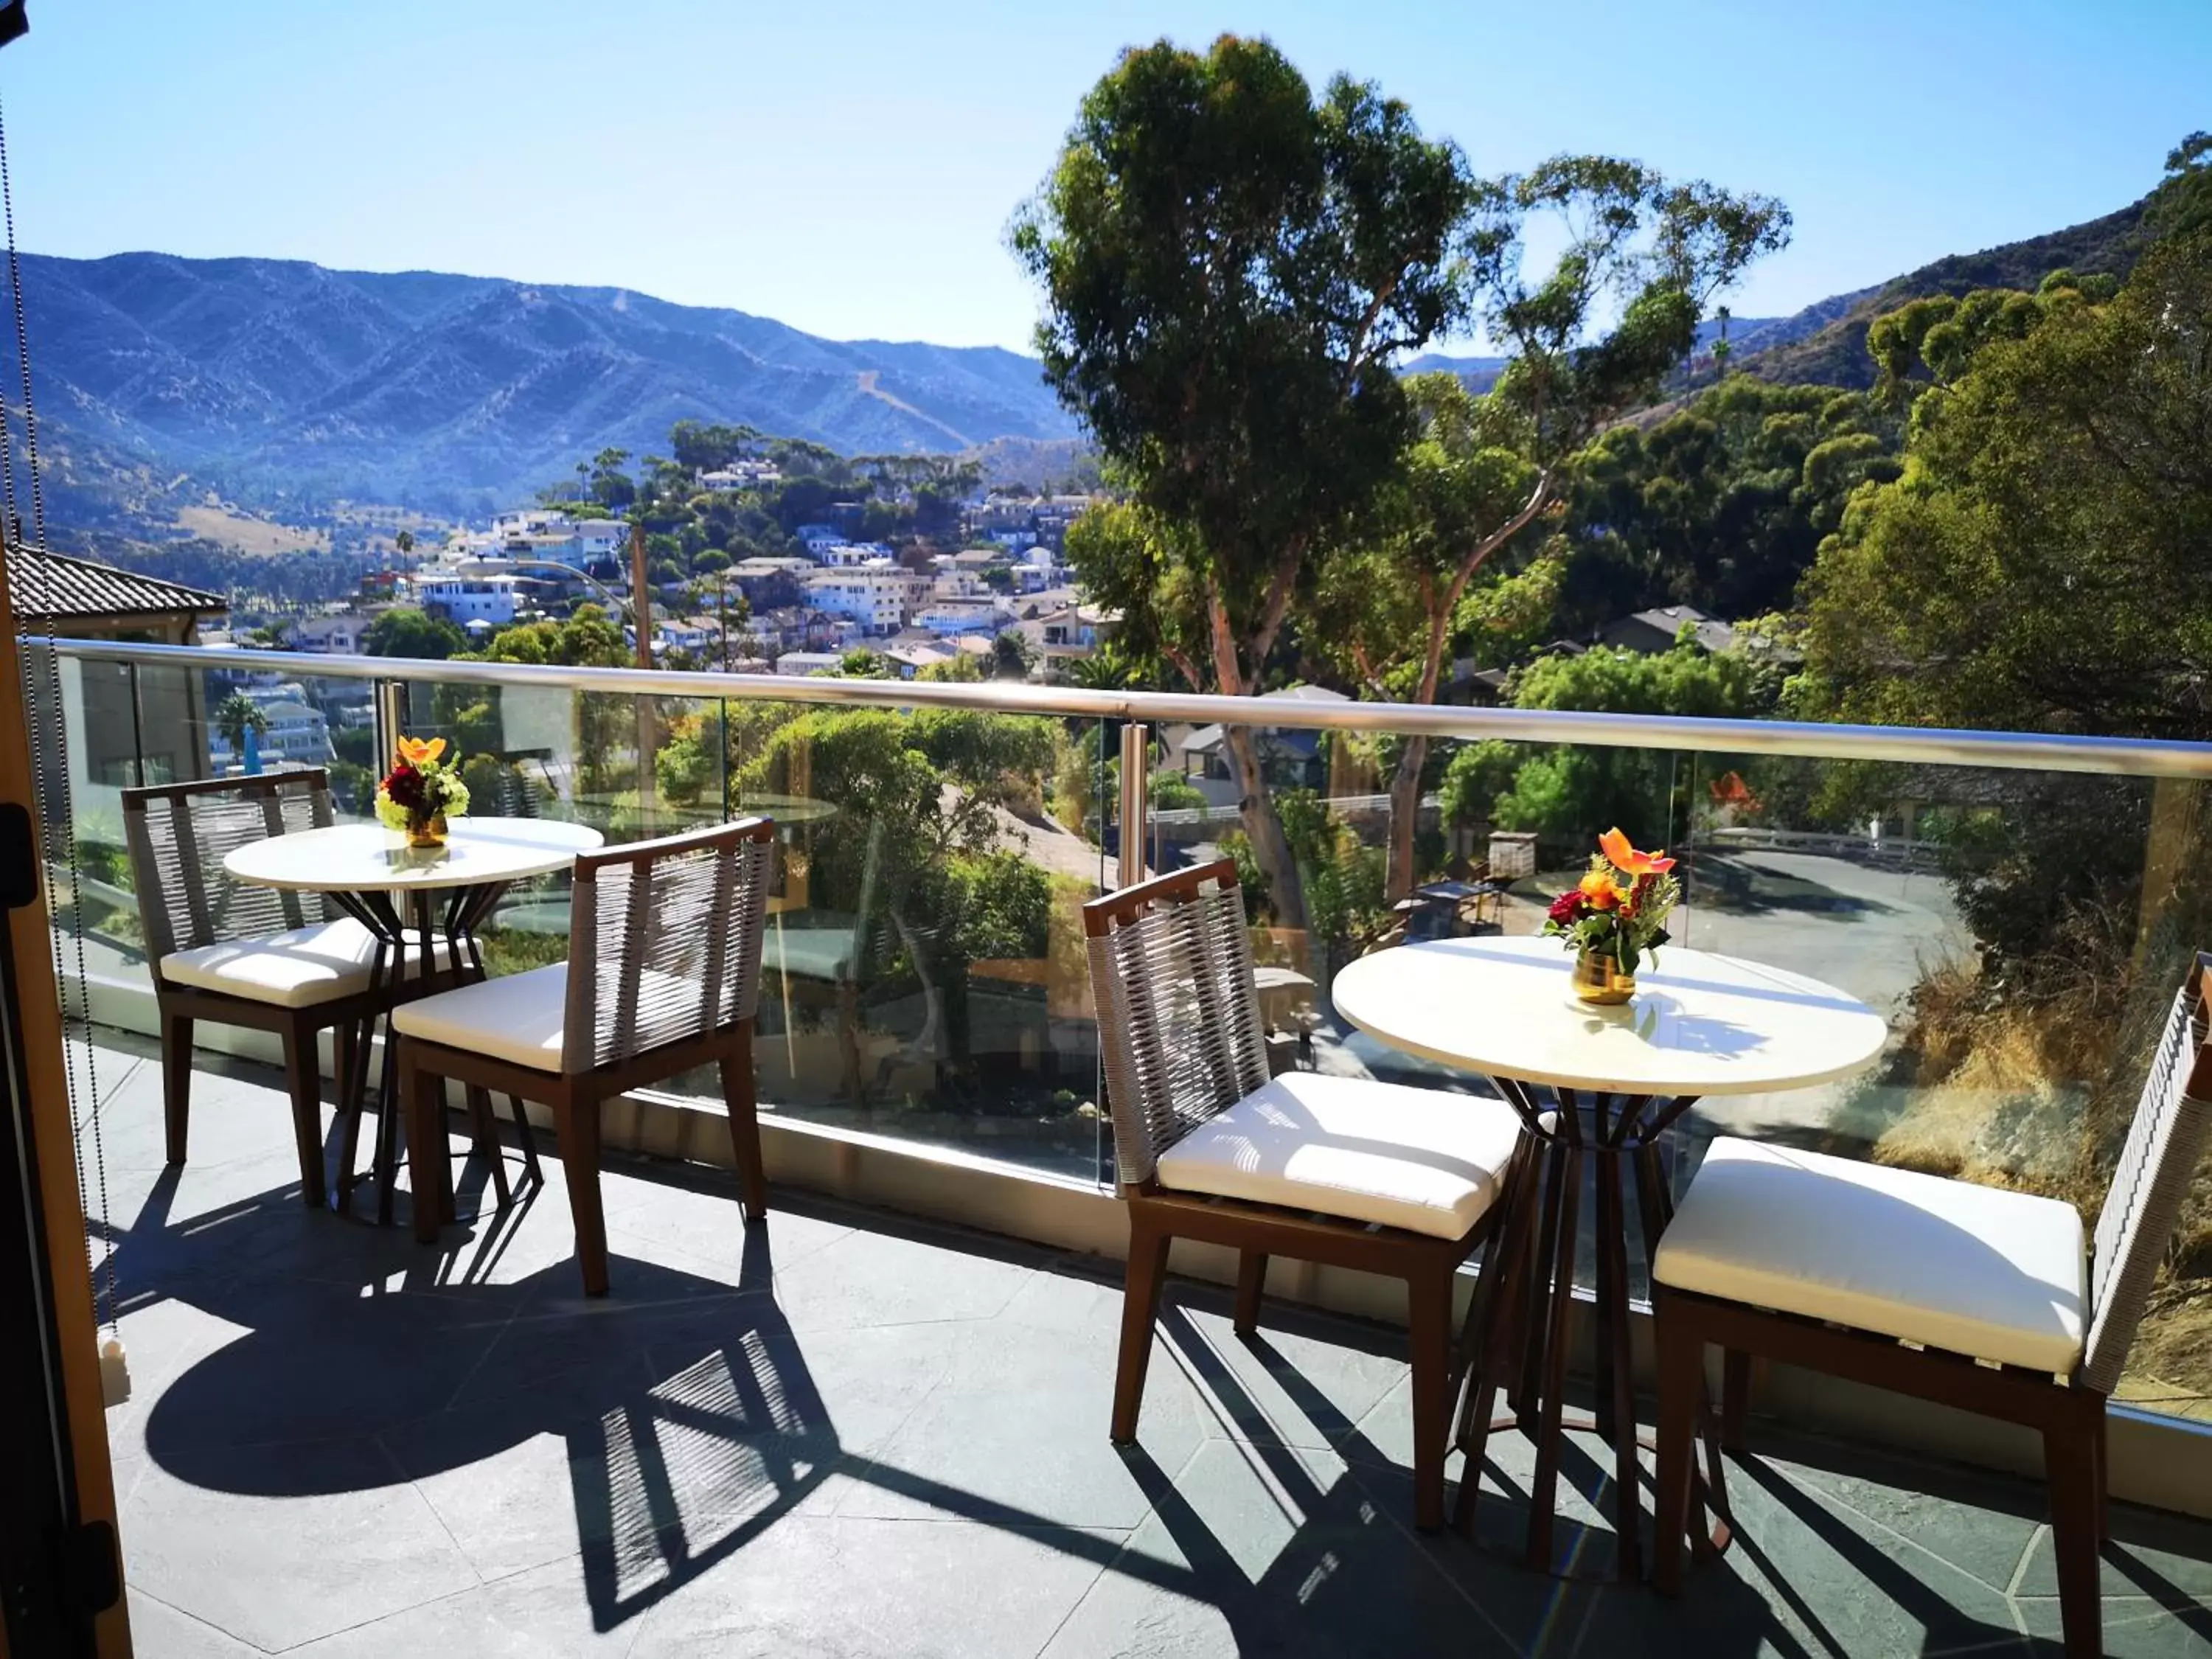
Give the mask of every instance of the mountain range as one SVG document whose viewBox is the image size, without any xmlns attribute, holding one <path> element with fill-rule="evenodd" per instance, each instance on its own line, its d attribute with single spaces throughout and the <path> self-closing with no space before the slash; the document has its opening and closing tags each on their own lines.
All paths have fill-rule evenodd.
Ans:
<svg viewBox="0 0 2212 1659">
<path fill-rule="evenodd" d="M 605 447 L 653 451 L 681 417 L 741 422 L 853 453 L 958 451 L 994 438 L 1066 439 L 1075 430 L 1030 359 L 1005 349 L 871 341 L 833 342 L 739 311 L 678 306 L 627 289 L 569 287 L 427 272 L 384 274 L 331 270 L 307 262 L 125 253 L 92 261 L 27 256 L 21 277 L 42 415 L 71 433 L 254 498 L 295 492 L 480 511 L 568 474 L 577 459 Z"/>
<path fill-rule="evenodd" d="M 264 258 L 194 259 L 137 252 L 89 261 L 26 255 L 22 280 L 57 523 L 127 535 L 164 522 L 179 490 L 213 490 L 259 510 L 296 519 L 337 498 L 403 504 L 434 514 L 482 517 L 569 474 L 578 460 L 608 447 L 652 453 L 682 417 L 743 423 L 852 453 L 1006 451 L 1008 443 L 1063 464 L 1079 434 L 1030 358 L 1002 349 L 825 339 L 737 310 L 679 306 L 627 289 L 573 287 L 429 272 L 364 273 Z M 1780 317 L 1730 319 L 1735 366 L 1776 380 L 1866 386 L 1874 376 L 1863 340 L 1870 318 L 1916 295 L 1996 285 L 2032 287 L 2053 268 L 2124 274 L 2132 263 L 2144 202 L 2081 225 L 1933 264 Z M 1486 389 L 1504 360 L 1426 353 L 1403 367 L 1449 369 Z M 1708 321 L 1683 390 L 1711 376 L 1715 322 Z M 0 343 L 0 372 L 12 375 L 12 343 Z"/>
</svg>

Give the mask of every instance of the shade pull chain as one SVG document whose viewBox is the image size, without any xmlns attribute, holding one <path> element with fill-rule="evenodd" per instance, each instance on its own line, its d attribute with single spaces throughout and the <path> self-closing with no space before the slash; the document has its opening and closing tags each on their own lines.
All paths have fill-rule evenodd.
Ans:
<svg viewBox="0 0 2212 1659">
<path fill-rule="evenodd" d="M 100 1097 L 92 1036 L 84 941 L 83 894 L 80 854 L 72 814 L 70 758 L 62 677 L 52 616 L 45 617 L 43 629 L 33 629 L 33 619 L 19 612 L 16 620 L 19 659 L 27 665 L 29 646 L 41 638 L 46 666 L 44 695 L 33 700 L 27 671 L 23 688 L 48 893 L 58 866 L 66 864 L 70 890 L 73 964 L 64 961 L 59 930 L 52 938 L 64 1038 L 64 1081 L 76 1151 L 79 1209 L 87 1216 L 84 1246 L 87 1272 L 94 1290 L 95 1320 L 107 1331 L 99 1353 L 104 1402 L 112 1407 L 130 1398 L 131 1382 L 118 1315 L 116 1247 L 110 1206 Z M 32 547 L 47 550 L 47 530 L 37 446 L 37 427 L 4 123 L 0 115 L 0 218 L 4 220 L 8 278 L 21 388 L 25 465 L 32 515 Z M 0 506 L 4 506 L 6 544 L 12 550 L 24 545 L 12 437 L 4 403 L 0 403 Z M 87 1200 L 84 1152 L 88 1128 L 98 1187 L 97 1224 L 102 1255 L 94 1260 L 93 1212 Z M 35 763 L 40 755 L 52 756 L 58 799 L 47 799 L 46 769 Z"/>
</svg>

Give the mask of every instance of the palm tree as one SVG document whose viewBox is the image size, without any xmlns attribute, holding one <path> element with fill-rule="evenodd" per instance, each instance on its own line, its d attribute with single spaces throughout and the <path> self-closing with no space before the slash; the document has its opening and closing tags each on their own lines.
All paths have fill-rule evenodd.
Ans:
<svg viewBox="0 0 2212 1659">
<path fill-rule="evenodd" d="M 261 708 L 240 691 L 233 691 L 214 711 L 213 722 L 247 772 L 258 772 L 258 754 L 248 752 L 248 733 L 257 738 L 268 731 L 269 720 Z"/>
</svg>

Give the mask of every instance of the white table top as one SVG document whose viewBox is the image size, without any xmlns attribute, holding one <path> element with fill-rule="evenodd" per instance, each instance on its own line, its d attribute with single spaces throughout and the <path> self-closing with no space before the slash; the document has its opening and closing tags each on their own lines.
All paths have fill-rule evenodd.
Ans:
<svg viewBox="0 0 2212 1659">
<path fill-rule="evenodd" d="M 1572 955 L 1557 938 L 1493 937 L 1419 943 L 1378 952 L 1350 963 L 1336 976 L 1331 994 L 1335 1008 L 1352 1024 L 1401 1051 L 1496 1077 L 1613 1093 L 1702 1097 L 1762 1092 L 1820 1084 L 1855 1074 L 1878 1059 L 1887 1036 L 1885 1021 L 1870 1008 L 1831 985 L 1758 963 L 1670 945 L 1639 969 L 1633 1002 L 1609 1009 L 1578 1002 L 1569 982 Z"/>
<path fill-rule="evenodd" d="M 447 844 L 437 849 L 410 848 L 403 836 L 377 824 L 346 824 L 278 836 L 238 848 L 227 855 L 224 866 L 232 876 L 248 883 L 286 890 L 348 892 L 418 890 L 507 883 L 567 868 L 577 854 L 603 846 L 602 834 L 586 826 L 559 820 L 467 817 L 450 820 Z"/>
</svg>

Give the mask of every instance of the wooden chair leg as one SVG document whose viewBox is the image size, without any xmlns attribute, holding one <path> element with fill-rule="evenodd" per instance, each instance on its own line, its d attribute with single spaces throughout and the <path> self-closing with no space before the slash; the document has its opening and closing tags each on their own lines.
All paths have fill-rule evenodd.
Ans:
<svg viewBox="0 0 2212 1659">
<path fill-rule="evenodd" d="M 1169 1236 L 1133 1212 L 1125 1291 L 1123 1316 L 1109 1437 L 1116 1443 L 1126 1444 L 1134 1441 L 1170 1240 Z"/>
<path fill-rule="evenodd" d="M 435 1243 L 444 1215 L 444 1182 L 447 1143 L 441 1121 L 444 1089 L 443 1081 L 421 1065 L 410 1043 L 401 1038 L 398 1077 L 400 1097 L 397 1109 L 404 1115 L 416 1238 L 422 1243 Z M 380 1109 L 394 1109 L 389 1103 Z"/>
<path fill-rule="evenodd" d="M 1720 1431 L 1721 1444 L 1729 1451 L 1741 1454 L 1746 1449 L 1747 1427 L 1753 1375 L 1753 1356 L 1747 1352 L 1727 1349 L 1724 1352 Z"/>
<path fill-rule="evenodd" d="M 534 1134 L 526 1103 L 520 1095 L 509 1094 L 507 1097 L 509 1103 L 512 1119 L 516 1127 L 519 1144 L 523 1155 L 526 1177 L 533 1187 L 543 1187 L 544 1176 Z"/>
<path fill-rule="evenodd" d="M 179 1167 L 186 1162 L 193 1023 L 190 1018 L 164 1013 L 160 1020 L 164 1088 L 167 1164 Z"/>
<path fill-rule="evenodd" d="M 2100 1545 L 2111 1541 L 2109 1490 L 2111 1475 L 2109 1449 L 2109 1412 L 2100 1406 L 2095 1415 L 2096 1495 L 2097 1498 L 2098 1536 Z"/>
<path fill-rule="evenodd" d="M 291 1024 L 281 1033 L 283 1061 L 295 1128 L 303 1201 L 310 1209 L 320 1209 L 326 1201 L 322 1145 L 320 1082 L 314 1031 Z"/>
<path fill-rule="evenodd" d="M 760 1137 L 749 1031 L 743 1042 L 720 1061 L 720 1073 L 732 1138 L 733 1157 L 738 1175 L 742 1217 L 748 1224 L 765 1220 L 768 1210 L 766 1183 Z"/>
<path fill-rule="evenodd" d="M 489 1089 L 473 1085 L 467 1086 L 465 1093 L 471 1120 L 473 1145 L 477 1154 L 487 1162 L 497 1205 L 504 1209 L 513 1199 Z"/>
<path fill-rule="evenodd" d="M 1241 1252 L 1234 1315 L 1233 1328 L 1237 1335 L 1249 1339 L 1255 1335 L 1270 1257 L 1264 1252 L 1248 1249 Z"/>
<path fill-rule="evenodd" d="M 345 1020 L 332 1028 L 333 1072 L 337 1108 L 341 1113 L 349 1110 L 353 1102 L 352 1082 L 355 1067 L 355 1046 L 357 1037 L 357 1028 L 352 1020 Z"/>
<path fill-rule="evenodd" d="M 2099 1659 L 2101 1653 L 2101 1597 L 2099 1528 L 2100 1497 L 2096 1426 L 2085 1414 L 2069 1413 L 2069 1420 L 2045 1429 L 2044 1441 L 2052 1515 L 2053 1541 L 2065 1653 L 2069 1659 Z"/>
<path fill-rule="evenodd" d="M 598 1101 L 562 1102 L 555 1109 L 557 1149 L 561 1157 L 576 1237 L 578 1261 L 586 1297 L 606 1295 L 609 1281 L 608 1249 L 599 1180 L 600 1123 Z"/>
<path fill-rule="evenodd" d="M 1670 1319 L 1663 1295 L 1655 1307 L 1658 1377 L 1655 1534 L 1651 1583 L 1655 1589 L 1668 1595 L 1679 1595 L 1685 1539 L 1689 1528 L 1694 1469 L 1697 1410 L 1703 1387 L 1704 1345 L 1674 1317 Z"/>
<path fill-rule="evenodd" d="M 1434 1531 L 1444 1524 L 1445 1465 L 1450 1424 L 1452 1270 L 1448 1267 L 1408 1278 L 1416 1527 Z"/>
</svg>

